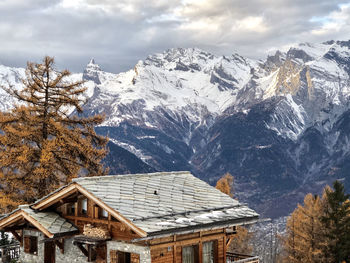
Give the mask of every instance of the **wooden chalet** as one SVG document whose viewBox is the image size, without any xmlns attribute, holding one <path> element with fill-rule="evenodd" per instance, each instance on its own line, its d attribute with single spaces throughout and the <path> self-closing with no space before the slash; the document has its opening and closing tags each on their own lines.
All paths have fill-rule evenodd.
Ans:
<svg viewBox="0 0 350 263">
<path fill-rule="evenodd" d="M 123 263 L 216 263 L 236 262 L 241 259 L 226 252 L 237 226 L 255 223 L 259 215 L 251 209 L 226 195 L 187 172 L 158 173 L 79 178 L 30 205 L 23 205 L 0 219 L 0 229 L 12 233 L 21 244 L 20 262 L 33 263 L 73 262 L 82 263 L 88 262 Z M 259 262 L 255 257 L 251 262 Z"/>
</svg>

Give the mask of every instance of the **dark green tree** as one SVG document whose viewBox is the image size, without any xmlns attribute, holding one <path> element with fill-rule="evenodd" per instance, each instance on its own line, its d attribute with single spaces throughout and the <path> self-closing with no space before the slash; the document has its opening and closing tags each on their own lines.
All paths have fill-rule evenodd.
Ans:
<svg viewBox="0 0 350 263">
<path fill-rule="evenodd" d="M 1 231 L 0 234 L 0 246 L 2 246 L 7 245 L 11 243 L 11 239 L 10 241 L 9 237 L 8 233 L 7 233 L 3 231 Z"/>
<path fill-rule="evenodd" d="M 325 210 L 324 215 L 321 217 L 321 221 L 324 227 L 325 231 L 325 236 L 328 241 L 326 245 L 326 251 L 324 251 L 328 256 L 332 262 L 336 263 L 343 262 L 350 262 L 350 203 L 349 199 L 350 195 L 345 193 L 344 185 L 338 181 L 333 182 L 333 190 L 326 188 L 326 199 Z"/>
</svg>

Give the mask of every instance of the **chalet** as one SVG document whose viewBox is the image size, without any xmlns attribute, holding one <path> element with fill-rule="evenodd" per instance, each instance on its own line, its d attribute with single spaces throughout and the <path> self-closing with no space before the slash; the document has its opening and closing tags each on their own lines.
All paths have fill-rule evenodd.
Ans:
<svg viewBox="0 0 350 263">
<path fill-rule="evenodd" d="M 159 173 L 103 176 L 97 177 L 77 178 L 71 183 L 60 188 L 30 205 L 22 205 L 12 212 L 0 218 L 0 229 L 12 233 L 21 244 L 20 262 L 51 263 L 85 262 L 132 263 L 219 263 L 235 261 L 238 257 L 230 253 L 230 260 L 227 259 L 227 248 L 235 232 L 236 226 L 255 223 L 259 215 L 251 209 L 226 195 L 187 172 L 165 172 Z"/>
</svg>

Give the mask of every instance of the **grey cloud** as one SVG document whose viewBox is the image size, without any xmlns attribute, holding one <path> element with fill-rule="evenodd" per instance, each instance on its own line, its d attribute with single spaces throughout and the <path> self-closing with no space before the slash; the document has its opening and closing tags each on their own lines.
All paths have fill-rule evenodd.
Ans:
<svg viewBox="0 0 350 263">
<path fill-rule="evenodd" d="M 281 1 L 269 0 L 216 0 L 190 1 L 140 0 L 93 0 L 77 1 L 78 6 L 71 6 L 62 0 L 2 0 L 0 4 L 0 62 L 12 66 L 25 66 L 26 60 L 39 61 L 45 55 L 55 56 L 59 67 L 81 72 L 91 57 L 95 57 L 104 69 L 115 72 L 132 68 L 137 61 L 154 52 L 159 52 L 172 47 L 199 47 L 220 55 L 236 52 L 252 58 L 263 58 L 270 47 L 279 48 L 292 43 L 309 41 L 320 42 L 331 39 L 349 38 L 349 22 L 340 24 L 341 30 L 322 30 L 325 20 L 312 18 L 323 18 L 340 11 L 339 5 L 350 1 L 309 0 Z M 341 11 L 344 17 L 350 18 L 349 8 Z"/>
</svg>

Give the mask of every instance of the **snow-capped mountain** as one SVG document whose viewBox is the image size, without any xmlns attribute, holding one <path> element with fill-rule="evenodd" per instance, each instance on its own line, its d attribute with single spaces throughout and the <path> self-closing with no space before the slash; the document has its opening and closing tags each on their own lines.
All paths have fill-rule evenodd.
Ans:
<svg viewBox="0 0 350 263">
<path fill-rule="evenodd" d="M 72 78 L 85 80 L 88 87 L 86 109 L 87 114 L 102 113 L 106 115 L 105 123 L 97 128 L 100 133 L 108 135 L 112 142 L 126 149 L 157 170 L 190 170 L 213 184 L 225 171 L 235 175 L 237 194 L 241 200 L 250 202 L 263 213 L 273 216 L 284 214 L 308 191 L 317 192 L 326 184 L 337 178 L 346 178 L 350 156 L 350 124 L 348 120 L 350 116 L 350 41 L 330 41 L 322 44 L 304 43 L 291 47 L 288 52 L 277 52 L 263 61 L 250 60 L 237 54 L 229 56 L 217 56 L 198 49 L 171 49 L 159 54 L 154 54 L 139 62 L 129 71 L 117 74 L 105 72 L 92 59 L 82 74 L 74 74 Z M 0 66 L 0 84 L 20 85 L 24 70 Z M 1 92 L 0 109 L 7 110 L 14 103 Z"/>
<path fill-rule="evenodd" d="M 0 66 L 0 87 L 5 87 L 12 86 L 18 88 L 24 87 L 21 85 L 23 85 L 21 80 L 25 75 L 25 69 L 23 68 L 12 68 L 1 65 Z M 2 89 L 0 89 L 0 111 L 5 111 L 13 107 L 15 101 L 12 97 L 8 95 L 6 91 Z"/>
</svg>

